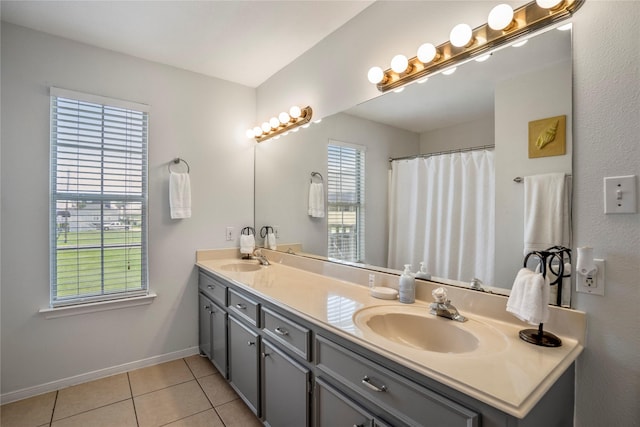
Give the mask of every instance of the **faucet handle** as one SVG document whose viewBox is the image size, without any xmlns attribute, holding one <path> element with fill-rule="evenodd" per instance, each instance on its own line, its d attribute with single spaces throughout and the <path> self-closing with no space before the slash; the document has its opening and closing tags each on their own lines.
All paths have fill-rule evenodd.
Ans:
<svg viewBox="0 0 640 427">
<path fill-rule="evenodd" d="M 432 295 L 436 302 L 439 303 L 445 303 L 447 300 L 447 293 L 445 289 L 441 287 L 437 288 L 432 291 Z"/>
</svg>

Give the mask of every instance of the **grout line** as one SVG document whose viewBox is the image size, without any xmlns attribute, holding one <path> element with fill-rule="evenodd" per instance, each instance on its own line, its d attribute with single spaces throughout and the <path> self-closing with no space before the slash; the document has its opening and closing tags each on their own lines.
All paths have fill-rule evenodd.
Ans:
<svg viewBox="0 0 640 427">
<path fill-rule="evenodd" d="M 54 404 L 52 409 L 51 414 L 49 425 L 50 427 L 52 424 L 56 406 L 59 393 L 59 390 L 56 390 L 56 392 L 54 400 Z"/>
<path fill-rule="evenodd" d="M 136 421 L 136 425 L 139 427 L 139 422 L 134 398 L 130 379 L 129 372 L 126 373 L 130 391 L 132 404 L 133 406 L 135 419 Z"/>
</svg>

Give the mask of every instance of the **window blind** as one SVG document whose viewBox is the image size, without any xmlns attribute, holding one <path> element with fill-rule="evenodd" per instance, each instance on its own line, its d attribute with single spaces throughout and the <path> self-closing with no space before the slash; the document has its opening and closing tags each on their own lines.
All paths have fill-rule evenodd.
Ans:
<svg viewBox="0 0 640 427">
<path fill-rule="evenodd" d="M 51 268 L 51 307 L 146 295 L 148 290 L 147 276 L 147 159 L 148 115 L 147 106 L 59 89 L 51 88 L 50 238 Z"/>
<path fill-rule="evenodd" d="M 364 258 L 365 203 L 364 205 L 365 191 L 365 152 L 364 147 L 345 144 L 330 140 L 328 147 L 328 176 L 327 180 L 328 192 L 328 240 L 329 244 L 328 257 L 353 262 L 361 262 Z"/>
</svg>

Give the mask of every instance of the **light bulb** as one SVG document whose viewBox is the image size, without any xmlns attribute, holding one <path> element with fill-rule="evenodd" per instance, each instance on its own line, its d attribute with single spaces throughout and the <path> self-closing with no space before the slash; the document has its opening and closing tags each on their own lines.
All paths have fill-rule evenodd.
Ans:
<svg viewBox="0 0 640 427">
<path fill-rule="evenodd" d="M 257 137 L 261 136 L 263 132 L 262 131 L 261 127 L 257 126 L 253 128 L 254 136 Z"/>
<path fill-rule="evenodd" d="M 313 123 L 317 124 L 323 121 L 321 120 L 323 119 L 319 119 L 313 122 Z"/>
<path fill-rule="evenodd" d="M 289 115 L 292 116 L 290 117 L 296 119 L 300 117 L 301 115 L 301 109 L 297 106 L 292 106 L 289 111 Z"/>
<path fill-rule="evenodd" d="M 289 122 L 290 121 L 290 117 L 288 113 L 284 112 L 281 112 L 278 117 L 279 120 L 281 124 L 285 124 Z"/>
<path fill-rule="evenodd" d="M 368 72 L 368 78 L 369 82 L 373 84 L 377 84 L 383 81 L 384 77 L 384 73 L 382 69 L 379 67 L 375 66 L 371 68 L 370 68 Z"/>
<path fill-rule="evenodd" d="M 491 59 L 490 58 L 492 54 L 490 52 L 489 54 L 483 55 L 476 58 L 475 59 L 476 62 L 483 62 L 489 59 Z"/>
<path fill-rule="evenodd" d="M 526 39 L 512 44 L 511 46 L 514 47 L 521 47 L 525 45 L 528 41 L 528 39 Z"/>
<path fill-rule="evenodd" d="M 308 128 L 311 124 L 312 123 L 307 123 L 303 125 L 302 128 Z"/>
<path fill-rule="evenodd" d="M 271 119 L 270 117 L 269 123 L 272 129 L 276 129 L 280 126 L 280 122 L 277 117 L 272 117 Z"/>
<path fill-rule="evenodd" d="M 506 4 L 499 4 L 493 8 L 489 14 L 488 19 L 488 26 L 494 30 L 503 30 L 511 25 L 513 21 L 514 13 L 513 9 L 510 5 Z"/>
<path fill-rule="evenodd" d="M 573 25 L 572 23 L 568 23 L 561 26 L 557 27 L 557 30 L 564 31 L 571 30 Z"/>
<path fill-rule="evenodd" d="M 292 128 L 292 132 L 294 132 L 294 133 L 299 131 L 301 129 L 298 127 L 293 129 Z"/>
<path fill-rule="evenodd" d="M 266 133 L 270 131 L 271 130 L 271 126 L 269 122 L 263 122 L 261 126 L 263 132 Z"/>
<path fill-rule="evenodd" d="M 466 24 L 458 24 L 451 30 L 450 37 L 450 41 L 453 46 L 458 47 L 465 47 L 471 42 L 472 38 L 472 30 L 470 26 Z"/>
<path fill-rule="evenodd" d="M 396 93 L 400 93 L 404 91 L 405 87 L 401 87 L 396 89 L 392 92 Z"/>
<path fill-rule="evenodd" d="M 433 44 L 429 43 L 425 43 L 420 46 L 417 51 L 417 56 L 420 61 L 425 64 L 431 62 L 436 58 L 437 54 L 437 49 Z"/>
<path fill-rule="evenodd" d="M 457 67 L 453 67 L 443 71 L 442 72 L 443 75 L 447 75 L 447 76 L 452 74 L 456 71 Z"/>
<path fill-rule="evenodd" d="M 556 7 L 561 4 L 564 0 L 536 0 L 537 5 L 542 8 L 545 9 L 552 9 Z"/>
<path fill-rule="evenodd" d="M 409 64 L 408 63 L 408 59 L 403 55 L 397 55 L 392 58 L 391 63 L 391 69 L 395 72 L 399 74 L 405 72 L 407 69 Z"/>
<path fill-rule="evenodd" d="M 248 129 L 246 132 L 246 137 L 250 139 L 254 138 L 255 136 L 253 129 Z"/>
<path fill-rule="evenodd" d="M 418 84 L 422 84 L 428 81 L 428 77 L 421 79 L 417 81 Z"/>
</svg>

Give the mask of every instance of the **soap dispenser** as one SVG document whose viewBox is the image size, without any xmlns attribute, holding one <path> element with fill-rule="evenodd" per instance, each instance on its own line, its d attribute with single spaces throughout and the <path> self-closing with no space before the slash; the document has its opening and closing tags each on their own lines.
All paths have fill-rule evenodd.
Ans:
<svg viewBox="0 0 640 427">
<path fill-rule="evenodd" d="M 431 280 L 431 275 L 426 269 L 425 264 L 424 262 L 420 262 L 420 269 L 416 274 L 416 278 L 422 279 L 425 280 Z"/>
<path fill-rule="evenodd" d="M 411 265 L 407 263 L 404 267 L 404 271 L 400 277 L 399 288 L 399 301 L 402 303 L 415 303 L 415 280 L 413 275 L 410 270 Z"/>
</svg>

